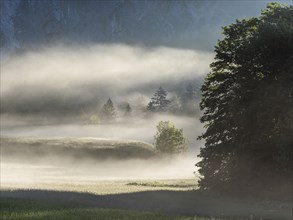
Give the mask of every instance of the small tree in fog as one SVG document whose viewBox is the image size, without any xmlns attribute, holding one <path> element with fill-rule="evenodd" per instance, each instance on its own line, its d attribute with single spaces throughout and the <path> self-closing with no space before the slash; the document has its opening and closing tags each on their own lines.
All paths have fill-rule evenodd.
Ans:
<svg viewBox="0 0 293 220">
<path fill-rule="evenodd" d="M 170 104 L 170 100 L 167 99 L 167 91 L 166 91 L 161 87 L 159 87 L 159 88 L 155 93 L 151 99 L 151 100 L 148 104 L 147 109 L 148 111 L 157 112 L 161 112 L 166 111 L 169 104 Z"/>
<path fill-rule="evenodd" d="M 180 97 L 176 95 L 172 97 L 170 101 L 170 105 L 169 105 L 168 109 L 171 113 L 175 113 L 176 114 L 181 113 L 182 109 L 182 101 L 181 97 Z"/>
<path fill-rule="evenodd" d="M 111 121 L 115 119 L 116 115 L 115 109 L 113 103 L 111 99 L 109 98 L 108 100 L 103 106 L 100 112 L 100 116 L 101 120 L 106 121 Z"/>
<path fill-rule="evenodd" d="M 125 107 L 124 117 L 125 116 L 126 117 L 130 117 L 132 113 L 132 108 L 131 108 L 129 103 L 127 103 Z"/>
<path fill-rule="evenodd" d="M 187 140 L 184 134 L 182 129 L 177 129 L 174 124 L 169 121 L 160 121 L 157 127 L 157 132 L 155 136 L 155 146 L 158 151 L 163 154 L 177 154 L 185 151 L 187 147 Z"/>
<path fill-rule="evenodd" d="M 182 111 L 186 114 L 191 115 L 195 115 L 199 110 L 197 106 L 197 104 L 196 100 L 197 100 L 199 96 L 198 94 L 199 90 L 196 89 L 196 86 L 191 85 L 193 84 L 188 84 L 185 89 L 185 91 L 183 95 L 182 96 Z"/>
</svg>

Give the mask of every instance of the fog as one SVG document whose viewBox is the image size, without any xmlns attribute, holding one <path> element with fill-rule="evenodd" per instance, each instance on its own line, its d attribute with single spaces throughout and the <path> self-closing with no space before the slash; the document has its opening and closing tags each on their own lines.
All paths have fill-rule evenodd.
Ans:
<svg viewBox="0 0 293 220">
<path fill-rule="evenodd" d="M 1 64 L 1 97 L 2 103 L 1 107 L 2 113 L 13 112 L 21 113 L 50 112 L 58 112 L 63 114 L 85 108 L 94 107 L 103 102 L 110 97 L 116 102 L 127 101 L 134 105 L 138 97 L 148 97 L 161 85 L 165 86 L 165 90 L 173 90 L 183 82 L 194 82 L 201 79 L 209 70 L 209 64 L 213 57 L 212 53 L 181 49 L 177 49 L 162 47 L 151 48 L 127 46 L 125 45 L 114 44 L 112 45 L 96 45 L 89 47 L 53 47 L 40 49 L 16 56 Z"/>
<path fill-rule="evenodd" d="M 6 127 L 1 131 L 1 135 L 5 136 L 24 137 L 45 137 L 49 138 L 64 137 L 75 137 L 79 138 L 90 137 L 109 140 L 137 140 L 153 144 L 156 131 L 156 126 L 160 120 L 170 120 L 179 128 L 183 128 L 185 134 L 188 140 L 188 151 L 185 155 L 177 156 L 170 158 L 128 159 L 124 160 L 110 159 L 102 160 L 93 157 L 89 158 L 81 157 L 77 159 L 54 154 L 52 157 L 52 152 L 48 152 L 48 156 L 37 158 L 38 154 L 31 152 L 31 156 L 11 155 L 3 154 L 1 166 L 2 171 L 1 176 L 1 180 L 4 184 L 21 182 L 36 183 L 40 182 L 69 181 L 74 181 L 124 179 L 168 179 L 195 178 L 193 172 L 196 171 L 195 163 L 199 160 L 196 156 L 202 143 L 196 140 L 196 137 L 202 132 L 203 128 L 197 118 L 193 117 L 174 116 L 165 114 L 146 118 L 134 118 L 130 121 L 126 122 L 122 121 L 114 124 L 94 125 L 80 125 L 76 124 L 54 125 L 36 125 L 14 126 Z"/>
<path fill-rule="evenodd" d="M 131 139 L 140 140 L 152 143 L 155 132 L 156 126 L 160 120 L 172 120 L 178 128 L 183 128 L 187 134 L 191 147 L 194 147 L 196 136 L 201 133 L 202 127 L 197 118 L 193 117 L 162 114 L 146 118 L 144 114 L 134 115 L 139 108 L 146 106 L 155 90 L 162 84 L 169 93 L 169 98 L 181 83 L 201 81 L 208 71 L 213 54 L 199 51 L 161 47 L 150 48 L 117 44 L 95 45 L 91 47 L 72 47 L 58 46 L 47 48 L 43 48 L 13 57 L 1 64 L 1 135 L 27 136 L 92 137 L 120 139 Z M 107 124 L 96 126 L 88 126 L 84 124 L 84 114 L 90 114 L 98 112 L 100 107 L 110 96 L 113 100 L 115 108 L 121 102 L 129 102 L 133 109 L 134 116 L 130 119 L 117 119 L 115 124 Z"/>
<path fill-rule="evenodd" d="M 73 161 L 57 166 L 51 166 L 63 160 L 62 158 L 44 159 L 41 164 L 32 162 L 32 158 L 17 158 L 1 163 L 1 181 L 52 181 L 60 179 L 87 178 L 91 179 L 132 178 L 193 178 L 194 165 L 197 160 L 196 156 L 202 144 L 195 139 L 204 130 L 197 117 L 171 114 L 161 114 L 147 115 L 143 113 L 139 113 L 139 109 L 146 106 L 155 90 L 162 85 L 169 93 L 169 99 L 181 86 L 185 86 L 188 82 L 200 84 L 204 76 L 208 73 L 213 54 L 208 52 L 161 47 L 151 48 L 115 44 L 111 45 L 94 45 L 90 47 L 69 47 L 59 46 L 44 48 L 18 55 L 7 60 L 1 64 L 1 136 L 20 137 L 91 137 L 114 140 L 136 140 L 153 144 L 157 124 L 163 120 L 170 120 L 179 128 L 183 129 L 188 141 L 189 152 L 184 156 L 170 159 L 139 160 L 135 159 L 121 161 L 111 160 L 90 162 L 85 160 Z M 121 102 L 129 102 L 133 109 L 133 116 L 129 118 L 120 117 L 119 113 L 115 122 L 95 125 L 88 125 L 84 120 L 84 115 L 98 112 L 99 108 L 110 96 L 116 108 Z M 23 166 L 23 173 L 18 169 Z"/>
<path fill-rule="evenodd" d="M 160 121 L 164 121 L 168 120 L 173 122 L 178 128 L 182 128 L 189 141 L 189 145 L 194 145 L 198 134 L 199 136 L 203 130 L 202 126 L 197 117 L 177 116 L 165 114 L 159 114 L 145 118 L 134 117 L 127 120 L 114 123 L 95 125 L 77 124 L 45 125 L 32 125 L 24 124 L 21 126 L 12 126 L 12 125 L 5 127 L 1 132 L 2 135 L 7 136 L 14 135 L 12 136 L 45 137 L 94 137 L 99 138 L 129 140 L 127 139 L 144 141 L 152 144 L 156 133 L 156 127 Z"/>
<path fill-rule="evenodd" d="M 1 162 L 1 184 L 18 183 L 34 183 L 57 182 L 84 181 L 115 180 L 147 179 L 186 179 L 197 178 L 193 173 L 195 171 L 194 164 L 194 160 L 183 157 L 178 158 L 170 158 L 163 160 L 137 160 L 133 159 L 127 160 L 111 160 L 93 162 L 79 161 L 79 163 L 72 163 L 69 167 L 69 163 L 61 164 L 58 158 L 49 162 L 51 163 L 34 163 L 34 164 L 19 162 Z"/>
</svg>

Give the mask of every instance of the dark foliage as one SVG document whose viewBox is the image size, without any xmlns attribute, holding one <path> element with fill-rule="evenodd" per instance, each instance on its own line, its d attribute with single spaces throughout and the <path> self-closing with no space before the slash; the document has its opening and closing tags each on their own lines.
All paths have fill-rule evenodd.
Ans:
<svg viewBox="0 0 293 220">
<path fill-rule="evenodd" d="M 223 28 L 224 39 L 219 41 L 215 49 L 216 54 L 215 60 L 211 65 L 211 71 L 206 78 L 202 89 L 201 109 L 205 111 L 200 121 L 205 124 L 206 130 L 198 139 L 205 139 L 205 147 L 201 149 L 199 156 L 202 160 L 197 165 L 202 176 L 199 185 L 202 190 L 213 190 L 226 193 L 260 196 L 291 196 L 292 186 L 293 115 L 293 6 L 282 6 L 276 3 L 271 3 L 262 12 L 260 17 L 243 20 L 238 20 L 234 23 Z"/>
</svg>

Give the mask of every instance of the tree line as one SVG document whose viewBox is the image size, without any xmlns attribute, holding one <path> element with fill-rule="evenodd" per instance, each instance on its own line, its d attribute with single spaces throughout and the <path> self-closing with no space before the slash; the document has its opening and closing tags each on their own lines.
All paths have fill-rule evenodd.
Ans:
<svg viewBox="0 0 293 220">
<path fill-rule="evenodd" d="M 196 104 L 199 97 L 199 92 L 196 86 L 189 84 L 186 87 L 184 92 L 180 95 L 174 95 L 169 97 L 168 92 L 160 86 L 154 93 L 147 105 L 142 107 L 142 113 L 150 114 L 155 113 L 163 113 L 182 114 L 191 116 L 195 116 L 198 112 L 198 108 Z M 133 107 L 128 102 L 120 103 L 117 109 L 115 106 L 111 98 L 109 98 L 106 103 L 105 102 L 97 113 L 90 116 L 86 116 L 86 121 L 90 124 L 95 124 L 111 122 L 115 121 L 118 116 L 118 110 L 121 117 L 131 117 L 133 114 Z"/>
</svg>

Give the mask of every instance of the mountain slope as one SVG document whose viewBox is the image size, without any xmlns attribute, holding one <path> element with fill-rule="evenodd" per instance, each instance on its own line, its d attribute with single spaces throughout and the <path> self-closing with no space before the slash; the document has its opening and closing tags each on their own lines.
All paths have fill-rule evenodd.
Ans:
<svg viewBox="0 0 293 220">
<path fill-rule="evenodd" d="M 98 43 L 109 43 L 114 42 L 149 45 L 159 45 L 185 47 L 211 50 L 214 43 L 219 36 L 219 27 L 232 21 L 238 17 L 245 16 L 254 12 L 265 4 L 265 2 L 248 3 L 243 2 L 237 3 L 221 1 L 125 1 L 77 1 L 43 0 L 35 1 L 27 0 L 19 1 L 21 0 L 7 1 L 3 0 L 1 3 L 1 52 L 17 51 L 29 48 L 33 46 L 51 44 L 58 42 L 85 44 Z"/>
</svg>

